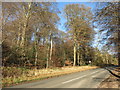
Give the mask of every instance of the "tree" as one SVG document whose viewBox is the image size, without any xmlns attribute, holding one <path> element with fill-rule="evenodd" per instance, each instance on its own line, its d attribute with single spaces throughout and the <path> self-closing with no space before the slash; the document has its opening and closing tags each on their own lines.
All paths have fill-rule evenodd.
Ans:
<svg viewBox="0 0 120 90">
<path fill-rule="evenodd" d="M 59 20 L 58 13 L 60 12 L 56 9 L 58 8 L 53 8 L 57 5 L 55 3 L 47 2 L 49 3 L 42 2 L 38 3 L 34 2 L 23 2 L 19 3 L 3 3 L 3 21 L 4 19 L 3 26 L 3 44 L 5 41 L 5 45 L 7 43 L 9 44 L 11 49 L 15 49 L 16 52 L 20 54 L 17 54 L 17 58 L 15 55 L 16 60 L 21 60 L 20 63 L 21 66 L 27 62 L 30 61 L 28 62 L 34 63 L 35 67 L 39 59 L 42 59 L 46 57 L 44 54 L 45 54 L 46 47 L 45 49 L 44 47 L 42 58 L 39 57 L 41 56 L 37 53 L 40 52 L 39 48 L 43 43 L 43 46 L 49 44 L 49 48 L 50 46 L 50 37 L 51 39 L 53 34 L 53 37 L 57 30 L 57 23 Z M 5 56 L 7 60 L 11 58 L 9 57 L 13 57 L 13 53 L 9 52 L 11 53 L 7 55 L 9 56 Z M 34 57 L 35 60 L 32 61 L 30 60 Z M 32 54 L 33 56 L 31 57 L 28 53 Z M 50 54 L 50 51 L 49 50 L 46 52 Z M 49 60 L 51 57 L 48 56 Z M 11 42 L 12 40 L 12 44 Z M 51 48 L 51 52 L 52 50 Z M 52 42 L 52 39 L 51 40 Z M 52 56 L 52 53 L 51 54 Z M 52 46 L 51 47 L 52 48 Z"/>
<path fill-rule="evenodd" d="M 92 18 L 92 14 L 89 7 L 83 6 L 85 5 L 75 4 L 69 4 L 68 6 L 67 4 L 64 10 L 65 14 L 67 20 L 66 25 L 67 28 L 71 34 L 73 38 L 72 38 L 74 42 L 74 61 L 73 66 L 77 65 L 76 64 L 77 54 L 77 45 L 78 47 L 82 46 L 87 45 L 88 42 L 90 41 L 92 32 L 91 23 Z M 79 58 L 79 54 L 78 52 L 78 56 Z"/>
<path fill-rule="evenodd" d="M 103 32 L 107 31 L 106 32 L 106 38 L 105 36 L 102 40 L 106 41 L 105 40 L 108 42 L 104 45 L 106 45 L 110 48 L 113 49 L 114 46 L 114 52 L 117 53 L 118 59 L 118 64 L 120 67 L 120 32 L 119 27 L 120 29 L 119 24 L 120 16 L 119 18 L 120 14 L 119 16 L 120 12 L 119 14 L 119 2 L 105 2 L 107 3 L 103 3 L 99 6 L 101 7 L 99 9 L 98 7 L 95 15 L 95 17 L 97 17 L 95 20 L 95 21 L 97 24 L 98 25 L 99 25 L 100 30 L 98 31 Z"/>
</svg>

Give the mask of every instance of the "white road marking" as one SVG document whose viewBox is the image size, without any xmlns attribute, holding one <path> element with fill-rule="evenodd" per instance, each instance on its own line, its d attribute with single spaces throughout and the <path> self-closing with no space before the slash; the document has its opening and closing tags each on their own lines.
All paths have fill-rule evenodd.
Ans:
<svg viewBox="0 0 120 90">
<path fill-rule="evenodd" d="M 90 77 L 94 78 L 97 77 L 95 76 L 97 75 L 94 75 Z M 104 71 L 103 71 L 98 74 L 100 74 L 106 72 Z"/>
<path fill-rule="evenodd" d="M 63 84 L 68 83 L 75 80 L 82 78 L 88 75 L 84 75 L 83 76 L 76 78 L 63 82 L 61 83 Z M 89 75 L 91 75 L 97 72 L 98 72 L 100 71 L 96 71 L 90 74 Z"/>
<path fill-rule="evenodd" d="M 79 79 L 84 77 L 88 75 L 83 75 L 83 76 L 76 78 L 63 82 L 62 81 L 63 84 L 66 83 Z"/>
</svg>

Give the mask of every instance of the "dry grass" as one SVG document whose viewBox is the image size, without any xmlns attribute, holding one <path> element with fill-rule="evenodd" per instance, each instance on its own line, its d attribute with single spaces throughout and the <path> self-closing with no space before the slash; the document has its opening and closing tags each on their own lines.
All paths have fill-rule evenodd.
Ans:
<svg viewBox="0 0 120 90">
<path fill-rule="evenodd" d="M 119 88 L 120 90 L 120 79 L 112 75 L 109 76 L 109 77 L 102 82 L 98 88 Z M 115 72 L 120 70 L 118 69 L 116 69 L 112 71 L 116 74 L 118 74 L 120 72 Z"/>
<path fill-rule="evenodd" d="M 28 70 L 26 75 L 26 72 L 24 75 L 24 72 L 21 76 L 17 77 L 15 76 L 11 77 L 7 77 L 3 78 L 2 82 L 3 86 L 3 87 L 8 86 L 10 86 L 14 84 L 18 84 L 22 82 L 34 80 L 39 79 L 39 80 L 42 79 L 52 77 L 61 75 L 65 74 L 69 74 L 70 73 L 82 71 L 92 69 L 99 68 L 96 66 L 82 66 L 76 67 L 78 66 L 72 67 L 73 66 L 69 67 L 64 67 L 60 68 L 46 69 L 40 69 Z"/>
</svg>

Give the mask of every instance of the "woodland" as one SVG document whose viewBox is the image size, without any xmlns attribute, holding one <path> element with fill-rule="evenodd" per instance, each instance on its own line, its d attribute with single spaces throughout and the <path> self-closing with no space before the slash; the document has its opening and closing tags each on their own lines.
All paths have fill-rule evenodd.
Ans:
<svg viewBox="0 0 120 90">
<path fill-rule="evenodd" d="M 120 29 L 119 25 L 120 17 L 120 11 L 119 2 L 110 2 L 98 3 L 96 8 L 92 12 L 91 8 L 83 4 L 68 4 L 64 7 L 63 11 L 63 15 L 66 20 L 66 23 L 64 23 L 65 31 L 59 30 L 58 26 L 61 24 L 59 15 L 61 12 L 57 6 L 58 3 L 54 2 L 3 2 L 2 5 L 2 39 L 1 43 L 2 47 L 2 59 L 3 73 L 3 77 L 6 77 L 19 69 L 19 74 L 26 69 L 32 70 L 33 69 L 40 69 L 70 66 L 87 66 L 85 65 L 95 66 L 118 65 L 120 66 Z M 97 43 L 94 43 L 94 40 L 97 39 L 96 35 L 101 36 Z M 98 28 L 97 32 L 93 29 Z M 97 44 L 95 48 L 93 44 Z M 98 45 L 102 45 L 101 49 Z"/>
</svg>

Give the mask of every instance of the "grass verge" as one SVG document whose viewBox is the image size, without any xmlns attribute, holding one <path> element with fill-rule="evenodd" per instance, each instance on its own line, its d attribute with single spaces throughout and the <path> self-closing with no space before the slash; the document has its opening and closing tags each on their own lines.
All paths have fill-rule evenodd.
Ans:
<svg viewBox="0 0 120 90">
<path fill-rule="evenodd" d="M 19 71 L 17 71 L 17 68 L 14 67 L 13 72 L 14 72 L 13 74 L 11 74 L 12 71 L 10 71 L 10 73 L 11 75 L 8 75 L 6 76 L 2 79 L 2 87 L 9 87 L 9 86 L 17 85 L 18 84 L 24 83 L 27 82 L 27 83 L 33 81 L 33 80 L 42 80 L 42 79 L 51 78 L 51 77 L 60 76 L 60 75 L 64 75 L 64 74 L 70 74 L 70 73 L 79 72 L 79 71 L 85 71 L 85 70 L 89 70 L 89 69 L 95 69 L 95 68 L 98 68 L 97 66 L 75 66 L 73 67 L 72 65 L 71 67 L 69 66 L 70 67 L 52 68 L 52 69 L 49 69 L 49 68 L 48 69 L 33 69 L 33 70 L 25 70 L 25 71 L 22 71 L 22 74 L 20 75 L 20 73 L 17 74 L 17 72 L 19 72 Z M 15 69 L 17 71 L 16 74 L 14 74 L 15 73 Z M 7 74 L 9 74 L 8 71 Z M 18 70 L 20 70 L 19 68 Z M 12 69 L 9 69 L 12 70 Z M 22 69 L 23 70 L 23 69 Z M 4 72 L 5 73 L 5 72 Z M 5 74 L 6 75 L 6 74 Z"/>
<path fill-rule="evenodd" d="M 118 78 L 112 75 L 111 75 L 103 81 L 99 86 L 98 88 L 119 88 L 120 90 L 120 78 Z M 117 67 L 114 71 L 113 69 L 112 72 L 118 75 L 119 75 L 120 71 L 120 66 L 118 69 Z"/>
</svg>

